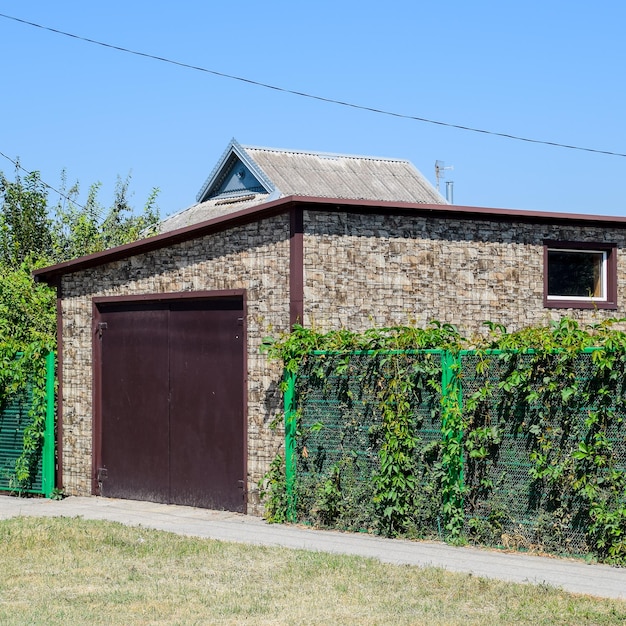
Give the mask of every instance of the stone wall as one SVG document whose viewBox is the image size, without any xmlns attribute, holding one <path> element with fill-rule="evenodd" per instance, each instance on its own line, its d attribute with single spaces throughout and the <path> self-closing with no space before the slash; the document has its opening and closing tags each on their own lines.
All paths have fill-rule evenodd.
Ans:
<svg viewBox="0 0 626 626">
<path fill-rule="evenodd" d="M 240 289 L 245 289 L 247 296 L 248 430 L 248 478 L 249 512 L 259 512 L 257 483 L 282 445 L 282 434 L 269 429 L 268 424 L 282 407 L 282 398 L 277 388 L 282 372 L 279 363 L 270 363 L 259 351 L 261 339 L 266 334 L 287 331 L 289 323 L 289 220 L 285 215 L 265 220 L 98 267 L 66 275 L 62 282 L 63 342 L 63 468 L 64 487 L 68 494 L 85 495 L 91 493 L 92 457 L 92 297 Z"/>
<path fill-rule="evenodd" d="M 485 320 L 503 323 L 511 330 L 569 315 L 585 323 L 609 317 L 626 317 L 621 297 L 626 291 L 626 268 L 623 256 L 624 232 L 616 229 L 424 217 L 304 211 L 304 323 L 325 330 L 343 328 L 362 330 L 372 326 L 413 323 L 423 326 L 433 319 L 454 324 L 467 336 L 480 331 Z M 289 326 L 289 218 L 285 214 L 94 268 L 65 275 L 62 282 L 63 342 L 63 481 L 67 494 L 91 493 L 92 457 L 92 303 L 93 297 L 240 289 L 247 290 L 248 425 L 248 473 L 249 513 L 260 513 L 257 484 L 282 445 L 282 431 L 271 431 L 269 424 L 283 405 L 277 386 L 282 375 L 280 364 L 270 362 L 258 351 L 263 336 L 287 331 Z M 543 304 L 543 239 L 614 242 L 618 245 L 618 311 L 544 309 Z"/>
<path fill-rule="evenodd" d="M 479 220 L 444 219 L 432 217 L 330 213 L 307 211 L 305 215 L 304 279 L 305 323 L 323 330 L 342 328 L 360 330 L 373 326 L 414 323 L 422 327 L 432 320 L 455 324 L 467 337 L 481 331 L 485 320 L 502 323 L 510 330 L 542 323 L 567 315 L 587 324 L 611 317 L 626 317 L 626 262 L 623 251 L 625 240 L 624 231 L 619 229 Z M 618 243 L 618 311 L 546 309 L 543 305 L 543 239 Z"/>
</svg>

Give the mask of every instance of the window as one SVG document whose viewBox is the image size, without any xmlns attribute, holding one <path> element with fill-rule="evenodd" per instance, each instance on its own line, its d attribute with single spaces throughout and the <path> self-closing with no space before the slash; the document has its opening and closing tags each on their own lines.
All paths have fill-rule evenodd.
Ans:
<svg viewBox="0 0 626 626">
<path fill-rule="evenodd" d="M 544 246 L 544 306 L 552 308 L 594 308 L 615 309 L 617 289 L 616 266 L 616 248 L 614 244 L 598 244 L 590 243 L 545 241 Z"/>
</svg>

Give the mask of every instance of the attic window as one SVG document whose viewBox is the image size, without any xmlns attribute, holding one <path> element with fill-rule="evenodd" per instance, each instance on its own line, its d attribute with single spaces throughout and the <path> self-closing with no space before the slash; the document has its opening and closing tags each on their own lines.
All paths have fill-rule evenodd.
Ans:
<svg viewBox="0 0 626 626">
<path fill-rule="evenodd" d="M 612 244 L 600 244 L 573 242 L 551 242 L 544 242 L 544 306 L 551 308 L 592 308 L 615 309 L 617 289 L 616 264 L 616 247 Z"/>
</svg>

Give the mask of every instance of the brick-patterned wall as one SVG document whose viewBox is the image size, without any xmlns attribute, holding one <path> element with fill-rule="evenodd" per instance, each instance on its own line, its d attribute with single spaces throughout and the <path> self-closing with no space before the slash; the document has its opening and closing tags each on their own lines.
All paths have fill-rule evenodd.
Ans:
<svg viewBox="0 0 626 626">
<path fill-rule="evenodd" d="M 623 251 L 625 240 L 624 231 L 606 228 L 452 219 L 429 217 L 314 212 L 305 211 L 304 278 L 305 324 L 325 330 L 343 327 L 358 331 L 372 326 L 414 323 L 422 327 L 432 320 L 455 324 L 467 337 L 481 331 L 485 320 L 503 323 L 510 331 L 569 315 L 587 323 L 610 317 L 626 317 L 626 262 Z M 543 305 L 543 239 L 604 242 L 616 242 L 618 246 L 618 311 L 545 309 Z"/>
<path fill-rule="evenodd" d="M 280 448 L 282 441 L 281 433 L 270 430 L 268 424 L 282 406 L 282 398 L 276 387 L 282 373 L 279 363 L 270 363 L 259 351 L 262 336 L 287 330 L 289 323 L 289 224 L 287 216 L 279 216 L 95 268 L 66 275 L 62 282 L 63 342 L 63 475 L 66 493 L 85 495 L 91 492 L 92 456 L 92 297 L 236 289 L 245 289 L 247 296 L 248 424 L 248 476 L 249 512 L 259 512 L 257 483 Z"/>
</svg>

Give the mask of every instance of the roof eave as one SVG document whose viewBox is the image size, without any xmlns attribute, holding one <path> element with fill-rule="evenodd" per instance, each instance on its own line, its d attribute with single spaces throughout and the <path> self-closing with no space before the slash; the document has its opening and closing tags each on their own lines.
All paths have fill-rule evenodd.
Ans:
<svg viewBox="0 0 626 626">
<path fill-rule="evenodd" d="M 516 221 L 535 223 L 561 223 L 581 225 L 593 225 L 626 229 L 626 218 L 621 217 L 529 211 L 466 206 L 346 199 L 305 196 L 287 196 L 189 226 L 143 239 L 107 250 L 33 271 L 35 280 L 52 284 L 61 276 L 141 254 L 193 239 L 286 212 L 294 206 L 316 210 L 350 212 L 379 212 L 401 214 L 436 216 L 448 219 L 485 219 L 491 221 Z"/>
<path fill-rule="evenodd" d="M 235 226 L 259 220 L 287 211 L 290 204 L 285 197 L 274 201 L 268 202 L 225 215 L 216 217 L 206 221 L 142 239 L 126 244 L 43 268 L 32 271 L 36 281 L 41 282 L 54 283 L 59 276 L 83 270 L 156 250 L 172 245 L 194 239 Z"/>
</svg>

